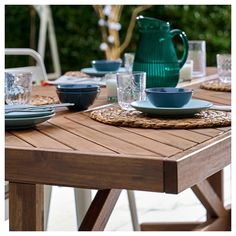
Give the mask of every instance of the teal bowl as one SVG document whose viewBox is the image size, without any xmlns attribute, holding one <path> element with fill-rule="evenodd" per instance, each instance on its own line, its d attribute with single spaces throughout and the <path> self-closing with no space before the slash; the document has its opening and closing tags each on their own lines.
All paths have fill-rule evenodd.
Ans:
<svg viewBox="0 0 236 236">
<path fill-rule="evenodd" d="M 181 107 L 185 105 L 189 102 L 192 97 L 193 90 L 191 89 L 181 88 L 163 87 L 161 88 L 149 88 L 145 90 L 148 99 L 154 106 L 159 107 Z"/>
<path fill-rule="evenodd" d="M 96 89 L 98 90 L 93 91 L 79 92 L 73 91 L 75 92 L 60 91 L 58 90 L 56 91 L 59 98 L 60 102 L 65 103 L 74 103 L 74 106 L 68 106 L 68 109 L 72 111 L 80 111 L 88 109 L 94 102 L 98 95 L 100 90 Z"/>
<path fill-rule="evenodd" d="M 97 71 L 101 71 L 114 72 L 118 71 L 119 67 L 120 69 L 121 64 L 121 60 L 93 60 L 92 63 L 92 67 Z"/>
</svg>

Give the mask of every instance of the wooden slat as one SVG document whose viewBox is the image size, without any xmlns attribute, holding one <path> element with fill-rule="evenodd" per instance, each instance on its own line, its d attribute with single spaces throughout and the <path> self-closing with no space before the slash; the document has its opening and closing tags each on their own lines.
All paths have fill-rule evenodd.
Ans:
<svg viewBox="0 0 236 236">
<path fill-rule="evenodd" d="M 180 154 L 170 158 L 166 158 L 164 165 L 165 171 L 165 191 L 171 193 L 178 193 L 202 181 L 208 177 L 219 171 L 229 164 L 231 163 L 231 137 L 230 132 L 220 136 L 212 139 L 204 143 L 198 145 L 192 148 L 187 150 Z"/>
<path fill-rule="evenodd" d="M 136 155 L 104 154 L 87 153 L 76 151 L 44 149 L 10 148 L 6 148 L 5 170 L 6 176 L 6 180 L 33 183 L 37 183 L 53 185 L 58 185 L 96 189 L 132 189 L 163 192 L 163 158 Z"/>
<path fill-rule="evenodd" d="M 215 137 L 219 135 L 225 133 L 222 131 L 217 129 L 209 128 L 204 128 L 202 129 L 191 129 L 191 131 L 205 135 L 212 137 Z"/>
<path fill-rule="evenodd" d="M 188 130 L 181 129 L 179 130 L 175 130 L 171 129 L 173 130 L 166 130 L 166 132 L 178 137 L 184 138 L 184 139 L 198 143 L 201 143 L 209 139 L 210 139 L 210 137 L 205 135 L 201 134 Z"/>
<path fill-rule="evenodd" d="M 141 231 L 190 231 L 197 227 L 200 223 L 198 222 L 162 222 L 155 223 L 151 222 L 145 222 L 140 225 L 141 229 Z"/>
<path fill-rule="evenodd" d="M 61 129 L 49 123 L 45 123 L 45 124 L 38 127 L 37 129 L 42 133 L 67 146 L 75 150 L 85 151 L 86 152 L 90 151 L 108 153 L 114 153 L 114 152 L 102 146 L 82 138 L 63 129 Z"/>
<path fill-rule="evenodd" d="M 12 134 L 8 132 L 6 132 L 5 135 L 5 145 L 8 146 L 25 147 L 23 146 L 28 147 L 30 147 L 33 146 L 19 138 Z"/>
<path fill-rule="evenodd" d="M 218 127 L 217 129 L 221 131 L 227 132 L 227 131 L 231 130 L 231 127 Z"/>
<path fill-rule="evenodd" d="M 227 213 L 224 207 L 223 203 L 216 193 L 214 191 L 211 186 L 207 180 L 205 180 L 193 186 L 192 189 L 195 194 L 207 210 L 207 212 L 213 217 L 227 216 Z"/>
<path fill-rule="evenodd" d="M 27 184 L 9 182 L 9 187 L 9 226 L 11 231 L 43 231 L 44 227 L 43 219 L 44 215 L 43 210 L 43 185 Z"/>
<path fill-rule="evenodd" d="M 113 210 L 121 192 L 121 190 L 113 189 L 107 189 L 103 190 L 98 190 L 98 191 L 89 208 L 80 226 L 79 230 L 82 231 L 100 231 L 104 230 L 105 227 Z"/>
<path fill-rule="evenodd" d="M 194 98 L 205 100 L 209 101 L 209 102 L 225 105 L 229 105 L 230 101 L 230 98 L 225 98 L 223 99 L 219 97 L 215 96 L 208 96 L 212 93 L 211 92 L 207 93 L 204 91 L 197 91 L 197 92 L 194 96 Z"/>
<path fill-rule="evenodd" d="M 173 155 L 180 152 L 181 150 L 177 148 L 167 145 L 139 135 L 140 134 L 135 134 L 131 132 L 130 133 L 128 129 L 123 129 L 119 127 L 104 124 L 93 120 L 86 115 L 78 114 L 74 114 L 72 115 L 68 115 L 67 118 L 74 121 L 98 131 L 106 134 L 113 137 L 119 138 L 119 140 L 122 140 L 126 142 L 126 143 L 130 143 L 138 146 L 145 149 L 163 156 L 168 156 Z"/>
<path fill-rule="evenodd" d="M 71 149 L 71 148 L 43 134 L 36 130 L 32 129 L 27 129 L 29 130 L 12 131 L 13 134 L 23 140 L 27 142 L 36 147 L 41 148 L 51 148 L 66 149 Z"/>
<path fill-rule="evenodd" d="M 153 152 L 144 149 L 135 145 L 126 142 L 117 138 L 105 134 L 95 130 L 93 130 L 92 126 L 91 128 L 71 121 L 63 117 L 59 117 L 59 118 L 56 117 L 49 122 L 53 124 L 79 136 L 98 144 L 105 147 L 118 153 L 127 154 L 149 155 L 154 155 Z"/>
<path fill-rule="evenodd" d="M 196 145 L 196 143 L 173 135 L 161 130 L 146 129 L 128 128 L 123 128 L 131 132 L 137 133 L 138 134 L 160 142 L 177 148 L 180 149 L 185 150 Z"/>
</svg>

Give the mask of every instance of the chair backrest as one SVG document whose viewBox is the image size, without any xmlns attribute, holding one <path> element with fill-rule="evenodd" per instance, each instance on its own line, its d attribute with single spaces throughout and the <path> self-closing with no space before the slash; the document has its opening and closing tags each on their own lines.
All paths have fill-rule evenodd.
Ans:
<svg viewBox="0 0 236 236">
<path fill-rule="evenodd" d="M 32 49 L 28 48 L 6 48 L 5 51 L 5 55 L 23 55 L 30 56 L 34 58 L 36 62 L 36 66 L 31 66 L 12 68 L 5 68 L 6 73 L 7 72 L 20 71 L 24 71 L 31 72 L 32 74 L 33 79 L 33 83 L 38 85 L 39 83 L 40 85 L 41 81 L 47 81 L 48 79 L 46 71 L 45 66 L 41 57 L 39 53 Z"/>
</svg>

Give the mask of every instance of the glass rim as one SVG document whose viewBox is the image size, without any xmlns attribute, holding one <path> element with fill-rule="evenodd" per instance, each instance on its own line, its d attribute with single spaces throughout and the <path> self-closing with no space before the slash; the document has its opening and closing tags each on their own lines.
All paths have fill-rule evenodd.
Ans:
<svg viewBox="0 0 236 236">
<path fill-rule="evenodd" d="M 21 75 L 28 75 L 32 76 L 34 74 L 32 72 L 26 71 L 5 71 L 5 73 L 11 74 L 14 75 L 18 75 L 16 76 Z"/>
<path fill-rule="evenodd" d="M 204 40 L 188 40 L 189 43 L 206 43 L 206 41 Z"/>
<path fill-rule="evenodd" d="M 221 53 L 223 54 L 220 53 L 216 54 L 218 56 L 216 57 L 223 56 L 231 57 L 231 54 L 227 53 Z"/>
</svg>

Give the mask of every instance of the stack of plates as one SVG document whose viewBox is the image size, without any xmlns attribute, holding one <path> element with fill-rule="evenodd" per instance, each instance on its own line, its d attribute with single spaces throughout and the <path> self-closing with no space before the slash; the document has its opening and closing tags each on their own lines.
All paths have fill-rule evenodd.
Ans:
<svg viewBox="0 0 236 236">
<path fill-rule="evenodd" d="M 26 110 L 27 106 L 28 105 L 18 105 L 20 106 L 14 105 L 6 105 L 5 108 L 5 126 L 6 130 L 15 129 L 25 129 L 30 128 L 49 119 L 53 116 L 55 115 L 55 113 L 54 109 L 36 109 L 38 108 Z M 9 112 L 10 108 L 13 111 Z"/>
</svg>

